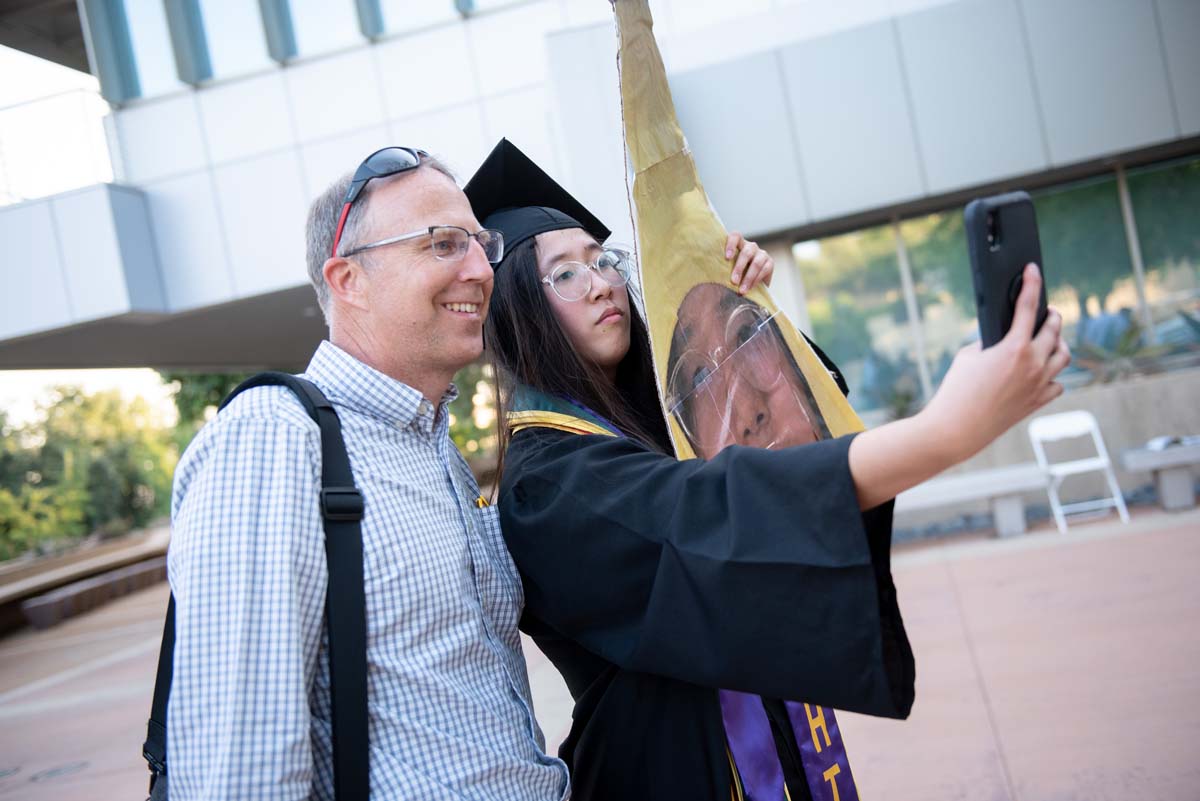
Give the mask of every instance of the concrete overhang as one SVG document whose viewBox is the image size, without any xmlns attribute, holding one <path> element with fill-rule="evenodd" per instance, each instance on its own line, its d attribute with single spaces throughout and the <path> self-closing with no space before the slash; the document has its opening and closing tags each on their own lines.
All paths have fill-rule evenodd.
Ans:
<svg viewBox="0 0 1200 801">
<path fill-rule="evenodd" d="M 0 0 L 0 44 L 87 73 L 89 66 L 80 18 L 76 0 Z"/>
<path fill-rule="evenodd" d="M 279 369 L 296 372 L 303 369 L 327 330 L 316 306 L 312 289 L 306 285 L 282 291 L 175 314 L 132 313 L 0 342 L 0 369 L 142 367 L 213 372 Z"/>
<path fill-rule="evenodd" d="M 254 369 L 265 367 L 301 369 L 326 331 L 310 287 L 303 285 L 189 310 L 169 309 L 145 196 L 139 189 L 102 183 L 45 199 L 0 208 L 0 241 L 5 242 L 0 271 L 0 369 L 154 367 L 203 370 Z"/>
</svg>

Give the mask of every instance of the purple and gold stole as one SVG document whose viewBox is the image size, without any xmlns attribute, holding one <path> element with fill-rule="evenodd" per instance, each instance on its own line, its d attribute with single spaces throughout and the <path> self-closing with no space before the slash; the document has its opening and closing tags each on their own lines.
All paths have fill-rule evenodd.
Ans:
<svg viewBox="0 0 1200 801">
<path fill-rule="evenodd" d="M 760 696 L 729 690 L 719 690 L 719 696 L 724 726 L 735 773 L 735 786 L 740 785 L 740 796 L 748 801 L 777 801 L 790 798 L 785 786 L 783 773 L 770 724 Z M 799 751 L 806 781 L 814 801 L 858 801 L 858 795 L 833 709 L 792 701 L 784 701 Z"/>
</svg>

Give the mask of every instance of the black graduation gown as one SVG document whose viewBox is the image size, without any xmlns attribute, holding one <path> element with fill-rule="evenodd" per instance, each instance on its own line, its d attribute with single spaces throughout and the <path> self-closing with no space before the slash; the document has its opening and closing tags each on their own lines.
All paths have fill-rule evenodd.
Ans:
<svg viewBox="0 0 1200 801">
<path fill-rule="evenodd" d="M 573 799 L 729 799 L 731 777 L 717 687 L 889 717 L 906 717 L 913 701 L 914 665 L 890 576 L 891 502 L 862 514 L 848 467 L 849 436 L 776 451 L 731 446 L 709 461 L 681 461 L 650 451 L 631 439 L 530 428 L 516 433 L 507 451 L 499 498 L 502 531 L 524 582 L 525 608 L 521 625 L 562 674 L 576 702 L 572 728 L 559 753 L 571 768 Z M 811 797 L 799 771 L 800 757 L 780 701 L 765 700 L 792 801 Z"/>
</svg>

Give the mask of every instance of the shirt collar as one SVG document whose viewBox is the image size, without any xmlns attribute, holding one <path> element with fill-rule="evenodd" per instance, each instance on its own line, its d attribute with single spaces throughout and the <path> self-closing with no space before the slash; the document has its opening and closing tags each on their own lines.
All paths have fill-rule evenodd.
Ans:
<svg viewBox="0 0 1200 801">
<path fill-rule="evenodd" d="M 402 427 L 407 426 L 423 416 L 432 421 L 432 410 L 425 405 L 423 395 L 417 390 L 367 365 L 325 339 L 320 343 L 307 368 L 305 375 L 319 385 L 331 402 Z M 452 383 L 438 403 L 441 410 L 458 396 L 457 390 Z"/>
</svg>

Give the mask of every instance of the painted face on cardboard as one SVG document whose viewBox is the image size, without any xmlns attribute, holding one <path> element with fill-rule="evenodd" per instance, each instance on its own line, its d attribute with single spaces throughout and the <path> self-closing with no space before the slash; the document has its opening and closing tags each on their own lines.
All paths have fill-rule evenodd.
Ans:
<svg viewBox="0 0 1200 801">
<path fill-rule="evenodd" d="M 594 270 L 583 268 L 583 276 L 573 276 L 577 280 L 590 280 L 590 290 L 577 300 L 566 300 L 554 291 L 550 284 L 542 283 L 544 294 L 557 320 L 581 357 L 598 365 L 610 379 L 615 379 L 617 368 L 630 348 L 630 313 L 628 289 L 625 285 L 613 285 Z M 573 272 L 579 273 L 578 265 L 594 265 L 603 252 L 601 245 L 583 229 L 574 228 L 539 233 L 536 238 L 539 280 L 545 278 L 565 280 L 562 269 L 555 275 L 555 269 L 569 262 L 575 262 Z"/>
<path fill-rule="evenodd" d="M 731 443 L 772 449 L 816 441 L 823 427 L 804 378 L 786 351 L 786 347 L 765 309 L 721 285 L 708 283 L 695 286 L 681 302 L 668 367 L 668 408 L 684 430 L 698 456 L 709 459 Z"/>
</svg>

